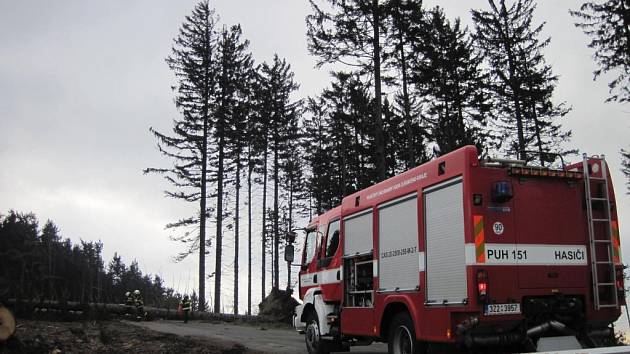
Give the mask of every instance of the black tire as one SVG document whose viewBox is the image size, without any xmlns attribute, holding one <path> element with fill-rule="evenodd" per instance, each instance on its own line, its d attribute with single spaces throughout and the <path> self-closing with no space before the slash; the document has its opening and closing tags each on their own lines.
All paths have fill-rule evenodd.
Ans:
<svg viewBox="0 0 630 354">
<path fill-rule="evenodd" d="M 426 354 L 426 344 L 417 340 L 415 336 L 415 329 L 411 318 L 407 312 L 401 312 L 394 316 L 389 329 L 388 338 L 388 354 Z"/>
<path fill-rule="evenodd" d="M 305 337 L 305 341 L 307 349 L 309 354 L 329 354 L 330 352 L 325 342 L 321 339 L 318 320 L 316 313 L 314 311 L 310 311 L 307 316 L 306 322 Z"/>
</svg>

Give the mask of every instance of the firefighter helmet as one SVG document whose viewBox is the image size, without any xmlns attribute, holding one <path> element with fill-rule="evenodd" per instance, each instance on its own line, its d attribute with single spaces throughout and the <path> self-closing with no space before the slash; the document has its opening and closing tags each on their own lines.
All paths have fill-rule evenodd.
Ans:
<svg viewBox="0 0 630 354">
<path fill-rule="evenodd" d="M 140 295 L 140 291 L 139 290 L 135 290 L 134 293 L 136 295 Z"/>
<path fill-rule="evenodd" d="M 128 296 L 126 297 L 130 296 L 131 293 L 128 291 L 125 293 L 125 296 Z"/>
</svg>

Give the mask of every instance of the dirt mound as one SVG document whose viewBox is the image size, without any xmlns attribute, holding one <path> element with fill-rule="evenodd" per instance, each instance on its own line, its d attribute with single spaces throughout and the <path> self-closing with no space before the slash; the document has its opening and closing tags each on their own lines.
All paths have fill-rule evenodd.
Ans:
<svg viewBox="0 0 630 354">
<path fill-rule="evenodd" d="M 277 289 L 273 289 L 270 293 L 259 305 L 259 315 L 272 322 L 281 322 L 291 324 L 295 307 L 299 304 L 296 299 L 292 297 L 293 290 L 288 290 L 286 291 Z"/>
<path fill-rule="evenodd" d="M 59 322 L 37 321 L 20 321 L 17 332 L 13 338 L 6 343 L 0 343 L 0 354 L 9 353 L 53 353 L 57 354 L 68 353 L 179 353 L 236 354 L 254 353 L 240 345 L 228 346 L 199 338 L 187 337 L 161 333 L 115 321 L 93 322 Z"/>
</svg>

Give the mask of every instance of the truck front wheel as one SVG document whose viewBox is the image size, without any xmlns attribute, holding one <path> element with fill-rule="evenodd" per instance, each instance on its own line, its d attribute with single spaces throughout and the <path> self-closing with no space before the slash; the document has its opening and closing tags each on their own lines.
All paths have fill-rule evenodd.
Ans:
<svg viewBox="0 0 630 354">
<path fill-rule="evenodd" d="M 327 348 L 326 343 L 321 339 L 318 320 L 316 313 L 312 311 L 307 315 L 305 334 L 305 340 L 307 349 L 309 354 L 329 354 L 330 352 Z"/>
<path fill-rule="evenodd" d="M 414 326 L 410 316 L 405 312 L 400 312 L 392 320 L 388 336 L 388 354 L 422 354 L 426 353 L 426 344 L 416 340 Z"/>
</svg>

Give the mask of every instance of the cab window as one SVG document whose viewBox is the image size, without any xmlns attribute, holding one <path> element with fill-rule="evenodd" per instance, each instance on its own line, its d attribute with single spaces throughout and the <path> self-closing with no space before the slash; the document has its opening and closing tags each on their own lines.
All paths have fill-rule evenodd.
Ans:
<svg viewBox="0 0 630 354">
<path fill-rule="evenodd" d="M 337 250 L 339 245 L 340 231 L 340 220 L 336 220 L 329 224 L 328 228 L 327 239 L 326 250 L 325 257 L 333 257 Z"/>
<path fill-rule="evenodd" d="M 321 259 L 324 252 L 324 239 L 326 228 L 325 224 L 321 224 L 319 228 L 319 232 L 317 234 L 317 259 Z"/>
<path fill-rule="evenodd" d="M 304 249 L 304 259 L 302 263 L 304 264 L 309 263 L 312 259 L 315 253 L 316 245 L 316 235 L 317 233 L 315 229 L 307 231 L 306 239 Z"/>
</svg>

